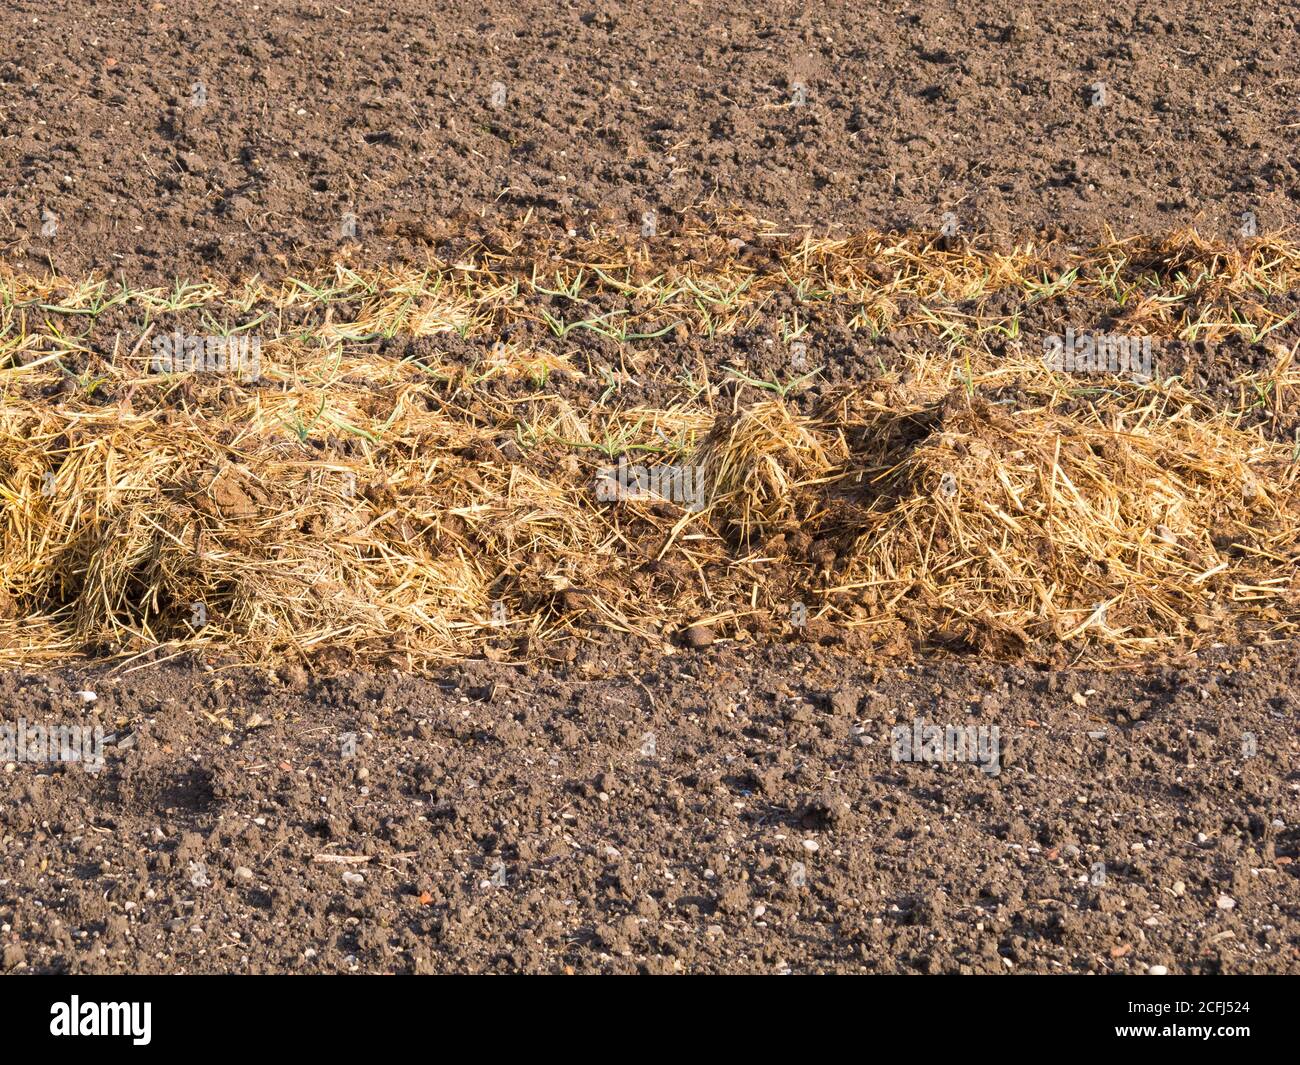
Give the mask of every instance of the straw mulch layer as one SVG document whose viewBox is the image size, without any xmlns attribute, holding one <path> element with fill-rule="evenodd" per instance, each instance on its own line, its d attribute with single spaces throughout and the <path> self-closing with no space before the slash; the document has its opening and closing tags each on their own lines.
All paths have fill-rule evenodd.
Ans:
<svg viewBox="0 0 1300 1065">
<path fill-rule="evenodd" d="M 246 659 L 379 657 L 415 669 L 457 656 L 563 656 L 577 641 L 613 630 L 656 642 L 791 639 L 844 642 L 875 654 L 936 646 L 1048 658 L 1184 651 L 1211 640 L 1276 638 L 1295 626 L 1300 552 L 1297 443 L 1274 430 L 1290 416 L 1298 376 L 1278 300 L 1295 289 L 1300 249 L 1278 238 L 1216 248 L 1190 234 L 1088 250 L 941 248 L 909 237 L 799 240 L 732 219 L 660 244 L 622 233 L 561 249 L 509 238 L 418 273 L 340 264 L 284 286 L 179 284 L 172 290 L 133 290 L 105 282 L 5 277 L 0 295 L 0 662 L 28 663 L 76 654 L 167 655 L 198 644 Z M 1118 332 L 1189 341 L 1242 336 L 1268 356 L 1238 382 L 1250 410 L 1208 402 L 1176 374 L 1077 376 L 1048 369 L 1022 321 L 1049 308 L 1065 332 L 1072 297 L 1111 302 Z M 928 337 L 857 385 L 808 391 L 816 366 L 773 377 L 690 369 L 656 384 L 658 405 L 632 404 L 619 397 L 646 354 L 762 328 L 787 347 L 833 320 L 859 336 L 866 364 L 879 336 Z M 157 372 L 155 341 L 176 331 L 257 337 L 261 373 Z M 699 471 L 699 504 L 601 490 L 602 470 L 626 464 Z M 573 377 L 607 384 L 584 403 L 554 386 Z M 397 355 L 375 345 L 399 337 L 429 338 Z M 457 359 L 453 341 L 481 341 L 481 359 Z"/>
</svg>

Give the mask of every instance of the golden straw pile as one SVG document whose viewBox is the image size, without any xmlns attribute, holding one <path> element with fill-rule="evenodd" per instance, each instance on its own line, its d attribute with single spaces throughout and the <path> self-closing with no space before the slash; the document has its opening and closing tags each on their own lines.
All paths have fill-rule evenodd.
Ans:
<svg viewBox="0 0 1300 1065">
<path fill-rule="evenodd" d="M 1300 618 L 1300 443 L 1282 435 L 1298 380 L 1285 305 L 1300 274 L 1300 249 L 1279 237 L 1220 247 L 1190 233 L 1081 251 L 944 249 L 916 237 L 798 238 L 731 216 L 654 243 L 615 234 L 556 247 L 525 232 L 473 245 L 455 261 L 415 269 L 337 264 L 301 279 L 134 290 L 99 281 L 0 277 L 0 662 L 23 665 L 86 653 L 159 658 L 193 646 L 261 662 L 291 657 L 331 666 L 362 657 L 418 669 L 461 656 L 559 657 L 610 630 L 665 645 L 690 628 L 724 639 L 838 642 L 871 654 L 939 647 L 1051 659 L 1183 651 L 1213 640 L 1281 638 Z M 1218 402 L 1174 376 L 1076 378 L 1046 368 L 1024 326 L 1031 316 L 1064 324 L 1069 299 L 1111 307 L 1127 330 L 1185 343 L 1239 338 L 1270 353 L 1265 370 L 1244 367 L 1233 385 L 1241 402 Z M 895 362 L 809 394 L 818 371 L 774 377 L 742 364 L 726 379 L 698 345 L 765 329 L 778 346 L 806 340 L 815 364 L 819 327 L 832 321 L 851 331 L 867 354 L 882 334 L 894 336 Z M 154 371 L 154 341 L 174 330 L 259 337 L 261 379 L 229 373 Z M 701 504 L 598 492 L 599 478 L 619 460 L 700 471 Z M 654 385 L 655 405 L 631 386 Z"/>
</svg>

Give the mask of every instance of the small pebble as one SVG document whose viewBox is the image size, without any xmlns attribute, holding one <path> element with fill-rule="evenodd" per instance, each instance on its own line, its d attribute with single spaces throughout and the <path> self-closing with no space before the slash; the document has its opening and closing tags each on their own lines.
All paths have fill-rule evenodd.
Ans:
<svg viewBox="0 0 1300 1065">
<path fill-rule="evenodd" d="M 1160 976 L 1167 975 L 1168 971 L 1167 967 L 1162 965 L 1151 965 L 1148 969 L 1148 975 Z"/>
<path fill-rule="evenodd" d="M 813 854 L 819 850 L 819 845 L 817 841 L 813 839 L 806 839 L 802 841 L 803 850 Z"/>
<path fill-rule="evenodd" d="M 1222 910 L 1227 911 L 1232 910 L 1236 904 L 1235 900 L 1225 894 L 1221 894 L 1218 898 L 1217 903 L 1217 907 Z"/>
<path fill-rule="evenodd" d="M 688 646 L 693 649 L 702 649 L 711 645 L 715 639 L 715 634 L 709 626 L 696 624 L 689 627 L 685 633 L 685 640 Z"/>
</svg>

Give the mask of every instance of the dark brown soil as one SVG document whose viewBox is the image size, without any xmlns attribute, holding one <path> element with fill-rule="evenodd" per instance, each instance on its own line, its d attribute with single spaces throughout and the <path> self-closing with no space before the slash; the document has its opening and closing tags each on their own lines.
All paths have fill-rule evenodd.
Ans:
<svg viewBox="0 0 1300 1065">
<path fill-rule="evenodd" d="M 1263 232 L 1291 224 L 1300 190 L 1293 131 L 1300 118 L 1292 63 L 1300 11 L 1287 5 L 1202 1 L 1193 5 L 980 1 L 959 5 L 768 2 L 537 4 L 493 1 L 338 5 L 305 0 L 225 8 L 205 2 L 91 4 L 16 0 L 0 14 L 0 246 L 8 260 L 81 275 L 91 267 L 131 278 L 274 273 L 339 249 L 344 214 L 353 213 L 366 256 L 413 256 L 527 212 L 561 229 L 582 229 L 603 218 L 634 223 L 652 209 L 663 232 L 692 204 L 737 205 L 780 224 L 937 230 L 949 211 L 965 233 L 1099 235 L 1164 231 L 1187 222 L 1215 235 L 1235 235 L 1247 210 Z M 54 236 L 41 235 L 46 210 L 54 215 Z M 493 107 L 493 84 L 505 86 L 505 103 Z M 1097 83 L 1105 85 L 1105 103 L 1091 104 Z"/>
<path fill-rule="evenodd" d="M 23 764 L 0 773 L 0 834 L 7 857 L 0 892 L 5 967 L 60 972 L 724 971 L 1009 972 L 1295 972 L 1300 963 L 1300 789 L 1296 647 L 1278 647 L 1141 672 L 1040 671 L 955 661 L 882 671 L 817 649 L 718 644 L 665 657 L 594 647 L 570 669 L 549 676 L 476 662 L 428 681 L 387 673 L 312 680 L 303 674 L 169 665 L 116 677 L 103 668 L 0 677 L 9 714 L 47 722 L 88 719 L 76 690 L 95 690 L 94 712 L 117 737 L 101 773 Z M 1000 727 L 1001 770 L 893 761 L 891 728 L 914 722 Z M 342 756 L 344 733 L 356 733 L 355 757 Z M 364 857 L 351 864 L 318 861 L 320 855 Z"/>
<path fill-rule="evenodd" d="M 1236 973 L 1300 971 L 1299 645 L 1286 644 L 1119 672 L 954 658 L 879 667 L 830 646 L 720 642 L 675 653 L 600 643 L 556 671 L 473 662 L 428 679 L 373 671 L 330 678 L 179 660 L 122 674 L 103 664 L 0 675 L 1 724 L 100 721 L 111 736 L 105 769 L 0 762 L 0 970 L 38 972 L 783 971 Z M 607 222 L 636 225 L 647 209 L 669 233 L 690 208 L 737 207 L 785 226 L 935 229 L 951 211 L 965 233 L 1087 239 L 1191 224 L 1228 236 L 1252 210 L 1262 232 L 1292 224 L 1300 194 L 1293 57 L 1300 12 L 1257 3 L 1115 4 L 766 4 L 281 3 L 268 10 L 188 2 L 55 5 L 15 0 L 0 15 L 0 256 L 15 268 L 112 273 L 138 285 L 176 276 L 274 274 L 342 252 L 374 260 L 426 257 L 528 215 L 559 233 Z M 1001 770 L 893 761 L 890 729 L 914 723 L 998 727 Z M 1171 352 L 1199 389 L 1228 404 L 1236 368 L 1260 352 L 1236 342 Z M 863 381 L 862 339 L 828 330 L 809 350 L 831 385 Z M 759 332 L 709 343 L 703 361 L 763 368 Z M 660 370 L 682 356 L 669 348 L 651 355 Z M 356 240 L 340 236 L 345 213 L 356 214 Z M 1106 104 L 1090 106 L 1094 82 L 1106 83 Z"/>
</svg>

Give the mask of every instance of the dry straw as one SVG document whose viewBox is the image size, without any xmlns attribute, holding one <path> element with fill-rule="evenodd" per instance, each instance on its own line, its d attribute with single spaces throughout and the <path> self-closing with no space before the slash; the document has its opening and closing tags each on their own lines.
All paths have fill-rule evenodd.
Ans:
<svg viewBox="0 0 1300 1065">
<path fill-rule="evenodd" d="M 1163 241 L 1118 241 L 1071 256 L 1055 248 L 942 250 L 914 237 L 795 238 L 731 216 L 648 245 L 617 233 L 559 247 L 532 238 L 475 247 L 454 264 L 368 270 L 341 265 L 285 283 L 127 291 L 102 282 L 6 276 L 0 313 L 0 660 L 20 665 L 83 653 L 158 656 L 192 646 L 254 660 L 382 658 L 414 669 L 466 655 L 549 656 L 608 630 L 660 643 L 694 622 L 734 638 L 835 639 L 882 650 L 929 645 L 1046 657 L 1084 653 L 1110 658 L 1290 632 L 1297 617 L 1297 445 L 1283 435 L 1298 377 L 1281 302 L 1300 274 L 1300 252 L 1280 237 L 1231 248 L 1183 233 Z M 1115 307 L 1125 326 L 1168 341 L 1242 339 L 1272 353 L 1264 370 L 1243 369 L 1235 385 L 1266 417 L 1166 378 L 1082 383 L 1046 369 L 1021 330 L 1032 315 L 1050 326 L 1065 295 Z M 742 366 L 725 389 L 707 366 L 689 381 L 654 382 L 662 407 L 621 401 L 652 352 L 759 327 L 785 343 L 830 320 L 849 327 L 864 345 L 892 330 L 897 358 L 869 381 L 801 396 L 802 387 Z M 151 338 L 174 328 L 202 331 L 236 321 L 262 338 L 262 378 L 151 372 Z M 703 466 L 709 504 L 698 513 L 669 500 L 599 501 L 594 478 L 618 457 Z M 600 379 L 596 402 L 567 399 L 549 385 L 560 378 Z M 793 600 L 807 603 L 814 625 L 790 627 Z"/>
</svg>

